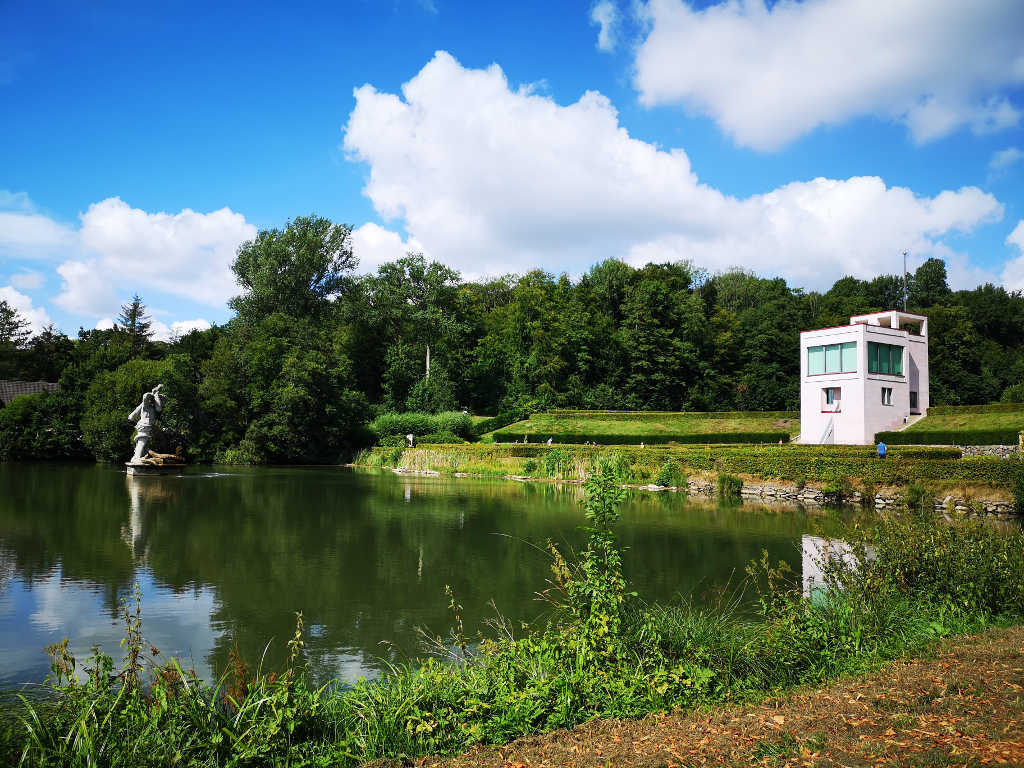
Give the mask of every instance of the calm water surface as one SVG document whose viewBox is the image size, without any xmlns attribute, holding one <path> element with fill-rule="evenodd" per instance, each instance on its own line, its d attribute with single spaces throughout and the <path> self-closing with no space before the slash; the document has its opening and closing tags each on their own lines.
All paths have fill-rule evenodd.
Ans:
<svg viewBox="0 0 1024 768">
<path fill-rule="evenodd" d="M 375 676 L 384 661 L 419 656 L 418 627 L 445 634 L 451 623 L 443 587 L 451 585 L 463 606 L 466 628 L 476 628 L 497 609 L 509 618 L 529 620 L 545 610 L 533 594 L 545 586 L 550 561 L 542 547 L 548 538 L 570 549 L 584 543 L 578 488 L 505 481 L 406 476 L 344 469 L 269 468 L 217 471 L 192 468 L 182 476 L 128 477 L 114 468 L 89 465 L 0 465 L 0 689 L 42 680 L 49 669 L 44 647 L 65 637 L 80 660 L 97 644 L 116 657 L 122 632 L 118 606 L 137 581 L 143 593 L 144 635 L 165 654 L 187 659 L 207 679 L 219 673 L 235 643 L 248 661 L 257 663 L 271 638 L 268 663 L 276 665 L 294 626 L 294 611 L 302 609 L 309 632 L 307 647 L 317 678 Z M 747 506 L 720 507 L 671 494 L 634 493 L 625 506 L 620 531 L 628 575 L 643 599 L 666 602 L 692 595 L 697 601 L 718 586 L 741 577 L 745 563 L 767 548 L 773 559 L 786 559 L 799 572 L 802 533 L 837 533 L 844 523 L 835 516 Z"/>
</svg>

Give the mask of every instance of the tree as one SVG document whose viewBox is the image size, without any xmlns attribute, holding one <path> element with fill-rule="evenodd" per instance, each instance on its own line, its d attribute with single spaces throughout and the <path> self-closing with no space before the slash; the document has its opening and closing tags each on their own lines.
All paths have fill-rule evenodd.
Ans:
<svg viewBox="0 0 1024 768">
<path fill-rule="evenodd" d="M 146 308 L 138 294 L 135 294 L 129 304 L 122 305 L 120 314 L 114 327 L 127 335 L 130 342 L 130 356 L 134 358 L 140 355 L 146 343 L 148 343 L 152 335 L 151 327 L 152 323 L 151 318 L 146 312 Z"/>
<path fill-rule="evenodd" d="M 925 261 L 915 272 L 908 282 L 909 303 L 918 308 L 927 308 L 936 304 L 945 303 L 951 296 L 951 291 L 948 285 L 946 265 L 942 260 L 934 257 Z"/>
<path fill-rule="evenodd" d="M 319 317 L 334 297 L 345 290 L 349 281 L 348 275 L 358 263 L 351 246 L 351 226 L 333 224 L 329 219 L 311 215 L 290 220 L 283 230 L 273 229 L 260 231 L 256 238 L 241 244 L 232 268 L 244 293 L 230 300 L 230 305 L 243 319 L 253 320 L 279 312 L 294 317 Z"/>
<path fill-rule="evenodd" d="M 23 348 L 30 337 L 29 322 L 12 306 L 6 300 L 0 299 L 0 346 L 8 346 L 15 349 Z"/>
</svg>

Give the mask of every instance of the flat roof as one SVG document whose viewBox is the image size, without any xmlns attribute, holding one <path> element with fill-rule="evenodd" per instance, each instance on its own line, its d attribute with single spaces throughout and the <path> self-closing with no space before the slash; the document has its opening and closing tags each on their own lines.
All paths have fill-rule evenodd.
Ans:
<svg viewBox="0 0 1024 768">
<path fill-rule="evenodd" d="M 927 316 L 896 309 L 890 309 L 877 312 L 851 316 L 851 320 L 858 318 L 873 317 L 896 313 L 902 316 L 918 318 L 923 319 L 927 319 Z"/>
</svg>

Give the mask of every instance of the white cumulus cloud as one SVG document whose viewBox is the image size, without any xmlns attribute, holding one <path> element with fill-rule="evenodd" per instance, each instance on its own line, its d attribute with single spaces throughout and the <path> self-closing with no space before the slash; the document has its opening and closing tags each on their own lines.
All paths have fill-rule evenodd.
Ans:
<svg viewBox="0 0 1024 768">
<path fill-rule="evenodd" d="M 434 257 L 471 275 L 524 271 L 538 266 L 577 273 L 605 257 L 625 257 L 635 262 L 687 259 L 712 270 L 740 266 L 785 277 L 796 285 L 820 289 L 845 273 L 868 278 L 900 268 L 902 250 L 909 248 L 919 257 L 953 254 L 940 238 L 951 232 L 964 232 L 1002 217 L 1003 207 L 994 197 L 972 186 L 926 198 L 875 177 L 801 180 L 747 199 L 731 197 L 699 181 L 684 150 L 662 148 L 630 137 L 606 96 L 587 91 L 576 103 L 564 106 L 527 89 L 510 87 L 498 65 L 482 70 L 464 69 L 451 55 L 441 51 L 396 95 L 366 85 L 355 90 L 356 103 L 345 130 L 344 147 L 351 158 L 369 165 L 365 191 L 382 217 L 402 220 L 408 234 Z M 401 239 L 368 230 L 397 251 Z"/>
<path fill-rule="evenodd" d="M 394 261 L 405 256 L 410 252 L 425 253 L 425 249 L 419 241 L 415 239 L 404 241 L 398 233 L 380 226 L 369 221 L 351 232 L 353 253 L 359 260 L 359 272 L 366 273 L 376 272 L 377 268 L 384 263 Z"/>
<path fill-rule="evenodd" d="M 1002 276 L 1003 282 L 1009 290 L 1017 290 L 1024 291 L 1024 219 L 1021 219 L 1006 239 L 1006 244 L 1017 248 L 1019 255 L 1006 263 Z"/>
<path fill-rule="evenodd" d="M 178 213 L 150 213 L 130 206 L 118 198 L 111 198 L 91 205 L 81 217 L 80 241 L 85 252 L 96 256 L 98 272 L 130 293 L 154 290 L 219 308 L 238 290 L 230 266 L 240 243 L 255 237 L 257 231 L 242 215 L 225 208 L 205 214 L 186 209 Z M 69 281 L 61 298 L 68 302 L 77 302 L 78 288 Z"/>
<path fill-rule="evenodd" d="M 609 52 L 614 50 L 617 44 L 619 16 L 617 7 L 612 0 L 600 0 L 593 5 L 590 14 L 591 23 L 599 27 L 597 46 L 600 51 Z"/>
<path fill-rule="evenodd" d="M 915 141 L 926 142 L 965 126 L 980 134 L 1018 125 L 1022 114 L 1006 93 L 1024 83 L 1024 14 L 1019 0 L 900 0 L 881 4 L 875 0 L 781 0 L 768 8 L 764 0 L 728 0 L 697 11 L 688 0 L 649 0 L 638 8 L 648 32 L 636 51 L 634 83 L 645 106 L 674 104 L 713 118 L 737 143 L 762 150 L 772 150 L 822 125 L 835 125 L 859 116 L 871 115 L 904 123 Z"/>
<path fill-rule="evenodd" d="M 6 301 L 12 307 L 29 323 L 30 328 L 33 333 L 38 333 L 47 325 L 51 323 L 50 317 L 44 308 L 35 306 L 31 298 L 17 290 L 11 285 L 0 286 L 0 300 Z"/>
</svg>

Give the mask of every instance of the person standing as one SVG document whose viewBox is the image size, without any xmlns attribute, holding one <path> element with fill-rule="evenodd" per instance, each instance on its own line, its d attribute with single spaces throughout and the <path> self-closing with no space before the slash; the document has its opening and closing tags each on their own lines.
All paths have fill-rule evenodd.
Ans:
<svg viewBox="0 0 1024 768">
<path fill-rule="evenodd" d="M 886 458 L 887 450 L 887 446 L 883 441 L 879 441 L 877 448 L 878 458 L 882 459 Z"/>
</svg>

